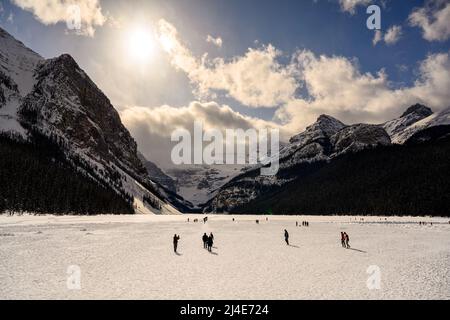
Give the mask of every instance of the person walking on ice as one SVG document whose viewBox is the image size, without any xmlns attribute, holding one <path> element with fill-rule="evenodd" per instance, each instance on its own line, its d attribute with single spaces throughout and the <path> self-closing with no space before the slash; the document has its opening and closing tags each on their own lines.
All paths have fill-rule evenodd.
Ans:
<svg viewBox="0 0 450 320">
<path fill-rule="evenodd" d="M 350 247 L 349 242 L 349 238 L 348 234 L 344 232 L 345 238 L 345 245 L 348 250 Z"/>
<path fill-rule="evenodd" d="M 346 247 L 345 240 L 346 240 L 344 232 L 341 232 L 341 243 L 342 247 L 346 248 L 344 247 Z"/>
<path fill-rule="evenodd" d="M 213 245 L 214 241 L 213 239 L 215 238 L 213 237 L 212 232 L 208 238 L 207 243 L 207 248 L 210 253 L 212 250 Z"/>
<path fill-rule="evenodd" d="M 287 230 L 285 228 L 284 232 L 285 231 L 284 233 L 285 241 L 287 244 L 288 246 L 289 244 L 289 234 Z"/>
<path fill-rule="evenodd" d="M 208 245 L 208 237 L 206 233 L 205 232 L 202 238 L 204 247 L 204 249 L 207 249 Z"/>
<path fill-rule="evenodd" d="M 176 234 L 175 234 L 173 238 L 173 240 L 174 252 L 177 253 L 178 241 L 180 240 L 180 236 Z"/>
</svg>

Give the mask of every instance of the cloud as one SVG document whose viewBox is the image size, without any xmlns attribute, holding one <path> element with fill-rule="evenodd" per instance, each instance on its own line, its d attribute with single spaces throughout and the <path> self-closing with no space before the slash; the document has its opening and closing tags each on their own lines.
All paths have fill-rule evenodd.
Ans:
<svg viewBox="0 0 450 320">
<path fill-rule="evenodd" d="M 427 0 L 424 7 L 415 9 L 409 16 L 410 25 L 422 28 L 423 34 L 423 38 L 429 41 L 447 41 L 450 37 L 450 2 L 446 0 Z"/>
<path fill-rule="evenodd" d="M 94 35 L 96 27 L 101 26 L 106 22 L 106 17 L 103 15 L 101 7 L 98 0 L 12 0 L 12 2 L 24 10 L 32 12 L 36 18 L 42 23 L 46 25 L 56 24 L 60 22 L 65 22 L 76 34 L 92 36 Z"/>
<path fill-rule="evenodd" d="M 206 54 L 199 58 L 195 57 L 189 49 L 181 42 L 176 28 L 165 20 L 159 20 L 159 40 L 163 48 L 169 55 L 172 65 L 179 70 L 184 71 L 194 86 L 197 98 L 202 100 L 214 98 L 218 92 L 225 92 L 228 96 L 249 107 L 276 107 L 292 99 L 298 87 L 293 71 L 288 66 L 284 66 L 277 62 L 282 53 L 271 45 L 256 49 L 248 49 L 245 55 L 236 57 L 228 61 L 221 58 L 209 59 Z"/>
<path fill-rule="evenodd" d="M 206 41 L 209 43 L 211 43 L 220 48 L 223 44 L 223 40 L 219 37 L 215 38 L 210 35 L 208 35 Z"/>
<path fill-rule="evenodd" d="M 402 27 L 397 25 L 396 25 L 389 28 L 384 37 L 385 44 L 392 45 L 398 42 L 399 41 L 402 34 Z"/>
<path fill-rule="evenodd" d="M 355 14 L 356 12 L 356 8 L 359 6 L 367 5 L 372 1 L 368 0 L 339 0 L 339 3 L 342 11 L 347 12 L 351 14 Z"/>
<path fill-rule="evenodd" d="M 171 165 L 170 155 L 172 147 L 176 144 L 170 141 L 172 132 L 178 129 L 186 129 L 193 133 L 193 126 L 195 121 L 201 121 L 205 130 L 218 129 L 225 133 L 225 129 L 247 129 L 280 128 L 276 123 L 255 118 L 243 115 L 233 110 L 228 106 L 219 104 L 214 102 L 203 103 L 197 102 L 192 102 L 187 106 L 179 108 L 165 105 L 160 107 L 153 108 L 137 107 L 129 107 L 120 112 L 121 119 L 137 141 L 142 152 L 150 159 L 165 168 Z"/>
<path fill-rule="evenodd" d="M 347 123 L 365 122 L 374 123 L 380 123 L 398 116 L 409 106 L 415 103 L 420 102 L 439 110 L 449 106 L 450 96 L 450 57 L 448 52 L 429 55 L 425 60 L 420 63 L 418 70 L 418 77 L 412 86 L 396 88 L 392 86 L 385 71 L 381 70 L 374 74 L 361 72 L 357 60 L 339 56 L 316 55 L 310 51 L 300 51 L 297 55 L 296 59 L 299 71 L 302 75 L 302 82 L 308 93 L 305 97 L 294 99 L 276 111 L 275 120 L 281 121 L 284 125 L 284 129 L 290 132 L 299 132 L 314 121 L 318 115 L 325 113 L 336 117 Z"/>
<path fill-rule="evenodd" d="M 393 25 L 395 26 L 390 27 L 384 35 L 383 35 L 382 31 L 378 30 L 375 31 L 375 34 L 372 42 L 374 46 L 378 44 L 379 42 L 383 41 L 388 45 L 392 45 L 398 42 L 400 39 L 402 35 L 402 27 L 397 25 Z"/>
<path fill-rule="evenodd" d="M 380 30 L 375 30 L 374 35 L 373 41 L 372 42 L 375 47 L 379 42 L 383 40 L 382 33 L 382 31 Z"/>
<path fill-rule="evenodd" d="M 182 128 L 192 131 L 195 120 L 203 121 L 205 129 L 217 129 L 221 130 L 239 128 L 246 129 L 277 128 L 281 130 L 281 136 L 283 141 L 305 129 L 305 127 L 315 122 L 319 115 L 326 114 L 333 116 L 348 124 L 364 122 L 369 123 L 380 123 L 399 116 L 409 106 L 416 103 L 423 103 L 437 111 L 449 106 L 450 96 L 450 56 L 449 52 L 431 54 L 418 65 L 417 78 L 411 86 L 394 87 L 384 69 L 374 73 L 361 73 L 358 60 L 340 56 L 317 55 L 310 51 L 298 51 L 293 58 L 291 67 L 296 68 L 299 75 L 298 83 L 306 89 L 304 96 L 291 99 L 278 108 L 272 121 L 268 121 L 243 115 L 227 106 L 212 102 L 205 103 L 195 102 L 180 108 L 165 106 L 155 108 L 135 107 L 126 108 L 121 111 L 121 118 L 138 142 L 142 150 L 148 157 L 164 167 L 170 162 L 170 151 L 174 145 L 170 141 L 170 135 L 175 129 Z"/>
<path fill-rule="evenodd" d="M 269 121 L 243 115 L 224 105 L 214 102 L 195 102 L 180 108 L 165 106 L 154 108 L 135 107 L 125 108 L 121 113 L 122 120 L 130 130 L 147 156 L 164 167 L 170 160 L 170 151 L 173 146 L 170 141 L 170 135 L 177 127 L 191 130 L 196 119 L 202 121 L 207 129 L 212 128 L 223 130 L 227 128 L 259 128 L 272 127 L 281 129 L 282 141 L 300 132 L 315 121 L 322 114 L 331 115 L 349 124 L 356 123 L 380 123 L 399 116 L 409 106 L 416 103 L 423 103 L 438 111 L 450 105 L 450 52 L 445 52 L 430 54 L 415 66 L 416 80 L 409 86 L 392 83 L 384 69 L 374 72 L 363 72 L 356 58 L 334 55 L 320 55 L 308 50 L 299 50 L 289 57 L 283 56 L 285 63 L 279 62 L 282 53 L 271 44 L 255 49 L 248 49 L 244 55 L 232 58 L 227 61 L 223 58 L 209 59 L 207 55 L 197 58 L 182 42 L 175 27 L 162 19 L 159 23 L 159 40 L 174 67 L 186 74 L 194 86 L 195 93 L 201 97 L 212 97 L 224 93 L 245 105 L 255 107 L 272 106 L 276 107 L 275 117 Z M 395 43 L 400 37 L 401 27 L 393 26 L 384 35 L 380 33 L 377 42 Z"/>
</svg>

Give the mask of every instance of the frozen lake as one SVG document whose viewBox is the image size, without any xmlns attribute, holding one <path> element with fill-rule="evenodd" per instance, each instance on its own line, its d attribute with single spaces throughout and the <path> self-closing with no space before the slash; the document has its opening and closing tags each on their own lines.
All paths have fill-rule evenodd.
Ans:
<svg viewBox="0 0 450 320">
<path fill-rule="evenodd" d="M 273 217 L 235 216 L 236 222 L 232 222 L 232 216 L 210 216 L 207 224 L 191 222 L 196 216 L 140 216 L 55 217 L 51 216 L 0 216 L 0 299 L 450 299 L 450 227 L 448 218 L 365 218 L 363 223 L 359 217 Z M 215 237 L 213 253 L 204 250 L 201 238 L 204 232 L 213 232 Z M 352 250 L 341 248 L 340 231 L 349 233 Z M 174 254 L 172 247 L 173 233 L 180 234 L 179 255 Z M 289 230 L 292 247 L 284 243 L 284 229 Z M 295 227 L 296 222 L 310 221 L 310 227 Z M 420 226 L 418 221 L 427 221 L 428 225 Z M 369 276 L 371 280 L 372 290 L 367 285 Z M 380 284 L 379 290 L 373 287 L 374 282 Z M 79 282 L 81 288 L 72 287 Z"/>
</svg>

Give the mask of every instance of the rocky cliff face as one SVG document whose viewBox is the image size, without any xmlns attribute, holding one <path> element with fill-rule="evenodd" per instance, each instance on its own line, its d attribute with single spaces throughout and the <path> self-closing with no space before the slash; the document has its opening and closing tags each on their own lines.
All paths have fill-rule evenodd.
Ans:
<svg viewBox="0 0 450 320">
<path fill-rule="evenodd" d="M 1 29 L 0 34 L 0 113 L 0 131 L 18 134 L 24 139 L 35 132 L 48 136 L 62 148 L 75 167 L 89 174 L 93 180 L 100 180 L 113 188 L 119 194 L 134 196 L 136 212 L 147 213 L 180 213 L 169 203 L 168 197 L 179 206 L 189 205 L 180 198 L 169 194 L 151 179 L 138 156 L 136 143 L 122 123 L 117 112 L 109 100 L 88 76 L 78 65 L 72 57 L 66 54 L 53 59 L 45 60 L 27 48 Z"/>
<path fill-rule="evenodd" d="M 168 190 L 175 193 L 177 192 L 175 181 L 169 176 L 162 171 L 156 164 L 146 159 L 144 155 L 142 153 L 138 152 L 138 156 L 139 158 L 142 162 L 151 180 L 156 182 L 163 186 Z"/>
<path fill-rule="evenodd" d="M 22 121 L 48 134 L 55 134 L 69 144 L 72 150 L 83 151 L 87 156 L 95 158 L 103 165 L 107 166 L 112 163 L 131 175 L 135 177 L 145 175 L 145 169 L 137 156 L 137 147 L 136 143 L 122 123 L 117 112 L 108 99 L 79 67 L 70 55 L 63 55 L 57 58 L 49 60 L 39 66 L 35 72 L 37 81 L 31 93 L 27 95 L 19 110 Z"/>
</svg>

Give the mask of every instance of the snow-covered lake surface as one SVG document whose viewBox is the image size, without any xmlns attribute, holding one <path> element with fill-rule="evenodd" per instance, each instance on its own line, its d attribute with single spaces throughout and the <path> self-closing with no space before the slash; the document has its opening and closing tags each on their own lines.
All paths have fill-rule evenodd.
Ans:
<svg viewBox="0 0 450 320">
<path fill-rule="evenodd" d="M 210 216 L 208 223 L 193 223 L 194 216 L 139 216 L 56 217 L 52 216 L 0 216 L 0 299 L 234 299 L 450 299 L 450 226 L 448 218 L 365 218 L 363 223 L 359 217 L 273 217 L 235 216 L 236 222 L 232 222 L 232 216 Z M 377 275 L 367 273 L 369 266 L 378 266 L 380 273 L 380 289 L 369 290 L 367 280 Z M 215 236 L 213 254 L 204 250 L 200 239 L 204 232 L 213 232 Z M 81 290 L 68 289 L 67 283 L 77 274 L 71 266 L 79 266 Z M 340 242 L 340 231 L 348 232 L 353 250 L 342 249 Z M 179 255 L 173 254 L 172 239 L 174 233 L 180 234 Z M 283 229 L 289 230 L 292 247 L 284 244 Z M 295 221 L 310 221 L 310 227 L 295 227 Z M 428 225 L 420 226 L 418 221 L 427 221 Z M 261 220 L 259 225 L 255 223 L 255 219 Z"/>
</svg>

